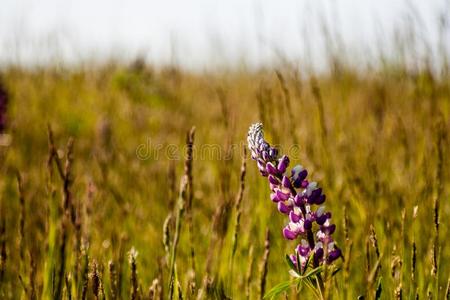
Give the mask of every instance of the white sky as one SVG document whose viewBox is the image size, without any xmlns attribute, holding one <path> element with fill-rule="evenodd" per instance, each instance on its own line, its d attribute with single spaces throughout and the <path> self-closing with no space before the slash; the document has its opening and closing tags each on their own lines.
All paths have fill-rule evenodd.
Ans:
<svg viewBox="0 0 450 300">
<path fill-rule="evenodd" d="M 420 41 L 425 39 L 434 52 L 438 49 L 439 15 L 444 14 L 450 22 L 450 0 L 312 0 L 185 0 L 147 1 L 129 0 L 0 0 L 0 63 L 41 63 L 58 61 L 75 62 L 91 58 L 106 59 L 112 56 L 128 59 L 139 53 L 145 56 L 149 61 L 157 64 L 178 63 L 188 68 L 202 68 L 220 65 L 235 65 L 243 61 L 249 66 L 259 66 L 277 62 L 283 57 L 290 60 L 301 59 L 317 66 L 324 65 L 325 49 L 322 23 L 326 23 L 332 35 L 340 34 L 348 57 L 352 60 L 367 61 L 375 57 L 380 49 L 387 51 L 393 47 L 393 33 L 395 29 L 406 28 L 407 21 L 413 18 Z M 443 34 L 449 50 L 450 42 L 450 29 Z"/>
</svg>

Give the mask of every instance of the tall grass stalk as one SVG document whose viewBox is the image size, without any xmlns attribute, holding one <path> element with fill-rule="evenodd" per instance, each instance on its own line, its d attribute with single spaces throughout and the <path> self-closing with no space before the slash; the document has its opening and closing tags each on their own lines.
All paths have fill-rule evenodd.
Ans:
<svg viewBox="0 0 450 300">
<path fill-rule="evenodd" d="M 433 244 L 432 249 L 432 268 L 431 273 L 434 278 L 435 282 L 434 292 L 439 299 L 439 274 L 440 246 L 439 242 L 440 208 L 440 199 L 442 196 L 443 187 L 444 149 L 444 143 L 446 131 L 442 120 L 442 115 L 440 115 L 436 128 L 436 140 L 435 144 L 437 149 L 436 171 L 435 188 L 435 193 L 433 201 L 434 223 L 434 228 L 435 232 Z"/>
<path fill-rule="evenodd" d="M 266 230 L 264 246 L 264 251 L 260 267 L 260 283 L 259 287 L 260 291 L 260 299 L 263 299 L 265 295 L 268 271 L 268 263 L 270 251 L 270 230 L 268 229 Z"/>
<path fill-rule="evenodd" d="M 129 251 L 129 255 L 130 275 L 130 299 L 133 300 L 137 300 L 139 296 L 139 287 L 137 269 L 137 264 L 136 259 L 138 254 L 136 250 L 133 248 Z"/>
<path fill-rule="evenodd" d="M 187 182 L 187 188 L 186 211 L 186 221 L 188 226 L 189 236 L 190 249 L 191 271 L 191 276 L 192 276 L 189 280 L 189 284 L 190 294 L 194 295 L 196 291 L 196 266 L 195 262 L 194 233 L 193 215 L 192 204 L 194 197 L 194 185 L 192 172 L 193 156 L 193 148 L 195 133 L 195 127 L 192 127 L 188 133 L 186 139 L 186 144 L 187 148 L 186 157 L 184 168 L 184 172 Z"/>
<path fill-rule="evenodd" d="M 16 175 L 19 195 L 20 212 L 19 219 L 19 247 L 20 257 L 22 262 L 24 261 L 25 257 L 24 253 L 25 253 L 25 220 L 26 216 L 25 203 L 25 198 L 23 185 L 21 173 L 17 172 L 17 177 Z"/>
<path fill-rule="evenodd" d="M 252 282 L 253 274 L 253 269 L 254 259 L 253 254 L 254 256 L 254 250 L 253 245 L 250 245 L 249 247 L 248 256 L 247 261 L 248 259 L 248 264 L 245 277 L 245 296 L 247 300 L 250 299 L 251 286 Z"/>
<path fill-rule="evenodd" d="M 246 163 L 246 157 L 247 153 L 246 151 L 246 147 L 243 147 L 241 170 L 240 171 L 240 183 L 239 190 L 236 197 L 234 208 L 235 211 L 234 230 L 232 238 L 231 254 L 230 265 L 230 282 L 233 282 L 233 278 L 234 260 L 237 248 L 238 242 L 240 222 L 241 218 L 242 210 L 241 205 L 243 198 L 245 187 Z"/>
<path fill-rule="evenodd" d="M 192 202 L 192 194 L 189 194 L 189 187 L 193 188 L 192 187 L 192 173 L 191 164 L 193 157 L 193 147 L 195 128 L 193 127 L 187 134 L 186 150 L 185 173 L 181 180 L 177 208 L 175 230 L 172 245 L 170 261 L 169 268 L 169 289 L 168 298 L 173 300 L 174 290 L 176 288 L 178 288 L 178 282 L 176 278 L 176 261 L 177 249 L 180 236 L 181 232 L 181 228 L 183 220 L 182 219 L 185 213 L 186 208 L 189 202 Z M 191 254 L 193 253 L 192 250 L 194 248 L 191 248 Z M 191 256 L 192 260 L 194 258 Z"/>
<path fill-rule="evenodd" d="M 114 263 L 111 259 L 108 264 L 109 274 L 110 294 L 109 296 L 111 300 L 113 300 L 118 299 L 118 285 L 116 268 Z"/>
</svg>

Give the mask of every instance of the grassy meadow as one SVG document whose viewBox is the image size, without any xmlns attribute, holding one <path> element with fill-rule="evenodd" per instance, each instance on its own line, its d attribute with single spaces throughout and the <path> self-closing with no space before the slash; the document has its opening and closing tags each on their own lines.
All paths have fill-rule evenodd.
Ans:
<svg viewBox="0 0 450 300">
<path fill-rule="evenodd" d="M 297 243 L 284 240 L 281 231 L 287 220 L 270 200 L 267 180 L 260 176 L 255 162 L 244 151 L 248 127 L 258 121 L 263 122 L 267 140 L 289 153 L 293 164 L 300 163 L 308 169 L 310 179 L 318 181 L 327 196 L 326 204 L 337 226 L 334 236 L 346 259 L 335 262 L 341 269 L 328 283 L 329 299 L 448 299 L 450 274 L 450 175 L 449 171 L 450 121 L 450 75 L 445 72 L 438 75 L 427 68 L 413 70 L 400 66 L 355 70 L 341 66 L 328 73 L 309 75 L 289 66 L 273 70 L 192 73 L 172 67 L 154 68 L 138 60 L 130 65 L 112 63 L 101 66 L 72 68 L 54 67 L 29 69 L 12 67 L 1 70 L 0 83 L 8 96 L 6 128 L 0 138 L 0 299 L 169 299 L 171 292 L 174 299 L 259 299 L 274 286 L 290 278 L 284 254 L 292 253 Z M 293 289 L 283 296 L 290 299 L 315 299 L 305 287 L 299 294 Z"/>
</svg>

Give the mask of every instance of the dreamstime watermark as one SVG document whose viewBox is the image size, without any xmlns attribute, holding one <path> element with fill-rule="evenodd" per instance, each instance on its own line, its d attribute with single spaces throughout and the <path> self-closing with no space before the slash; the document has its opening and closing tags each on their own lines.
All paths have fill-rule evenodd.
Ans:
<svg viewBox="0 0 450 300">
<path fill-rule="evenodd" d="M 171 144 L 153 143 L 151 139 L 147 138 L 146 142 L 138 145 L 135 152 L 138 159 L 143 161 L 150 160 L 176 160 L 185 159 L 187 145 L 180 146 L 176 144 Z M 248 146 L 245 142 L 236 143 L 227 145 L 219 144 L 209 144 L 193 145 L 193 159 L 203 161 L 231 160 L 232 158 L 237 156 L 242 158 L 243 154 L 243 148 Z M 299 145 L 294 144 L 287 148 L 284 148 L 279 145 L 271 145 L 278 149 L 280 154 L 287 154 L 291 159 L 295 160 L 299 159 L 301 150 Z"/>
</svg>

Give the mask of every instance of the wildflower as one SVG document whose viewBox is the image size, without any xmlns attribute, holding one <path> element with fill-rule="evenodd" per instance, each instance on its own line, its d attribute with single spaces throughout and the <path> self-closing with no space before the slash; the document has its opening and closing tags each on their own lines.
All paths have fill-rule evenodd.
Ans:
<svg viewBox="0 0 450 300">
<path fill-rule="evenodd" d="M 295 249 L 295 253 L 289 256 L 293 264 L 303 270 L 307 268 L 307 262 L 312 260 L 313 266 L 317 267 L 325 263 L 331 263 L 343 255 L 331 236 L 337 227 L 331 221 L 331 213 L 326 211 L 324 204 L 326 197 L 317 182 L 305 180 L 309 172 L 301 165 L 294 166 L 288 173 L 290 161 L 288 156 L 284 155 L 279 157 L 277 149 L 272 147 L 264 138 L 262 123 L 257 123 L 250 126 L 248 134 L 248 143 L 252 159 L 256 161 L 261 175 L 268 178 L 270 188 L 272 192 L 270 198 L 276 204 L 279 211 L 288 216 L 289 221 L 282 231 L 283 236 L 289 240 L 295 240 L 301 238 L 300 242 Z"/>
<path fill-rule="evenodd" d="M 6 115 L 7 114 L 8 96 L 6 91 L 3 87 L 0 81 L 0 134 L 4 132 L 6 128 L 7 124 Z"/>
</svg>

